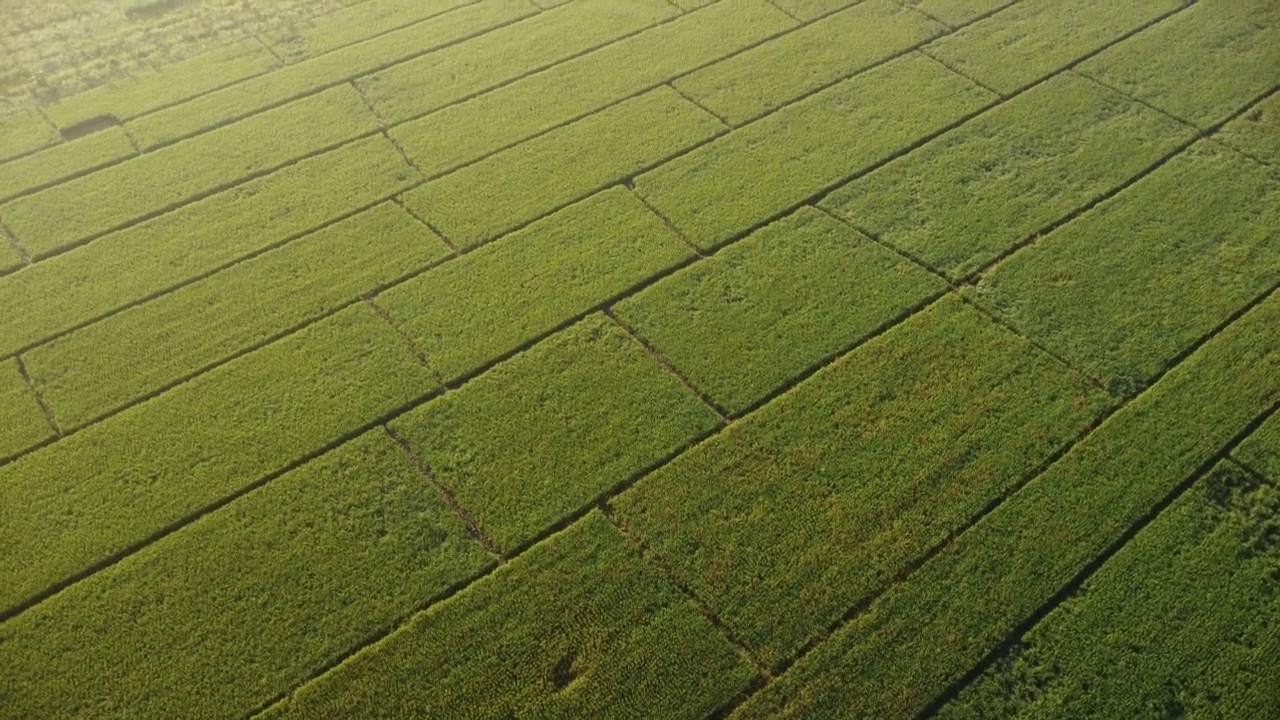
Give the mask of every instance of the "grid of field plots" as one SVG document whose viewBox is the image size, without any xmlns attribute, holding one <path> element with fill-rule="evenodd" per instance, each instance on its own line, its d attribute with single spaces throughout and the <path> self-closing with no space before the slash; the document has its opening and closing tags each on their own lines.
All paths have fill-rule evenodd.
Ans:
<svg viewBox="0 0 1280 720">
<path fill-rule="evenodd" d="M 0 130 L 0 713 L 3 718 L 890 718 L 1280 718 L 1280 4 L 1271 0 L 366 0 L 292 31 L 252 38 L 2 119 Z"/>
</svg>

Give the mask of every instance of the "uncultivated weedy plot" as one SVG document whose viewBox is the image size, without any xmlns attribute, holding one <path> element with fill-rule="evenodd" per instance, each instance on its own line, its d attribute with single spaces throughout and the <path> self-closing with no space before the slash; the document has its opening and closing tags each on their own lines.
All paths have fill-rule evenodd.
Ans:
<svg viewBox="0 0 1280 720">
<path fill-rule="evenodd" d="M 0 627 L 0 705 L 25 717 L 119 717 L 121 713 L 149 717 L 240 717 L 272 701 L 360 643 L 493 562 L 445 502 L 382 429 L 376 429 L 279 478 Z"/>
<path fill-rule="evenodd" d="M 474 380 L 459 390 L 433 400 L 391 424 L 503 551 L 514 550 L 597 498 L 691 444 L 720 424 L 718 417 L 645 352 L 643 346 L 603 316 L 593 315 Z"/>
<path fill-rule="evenodd" d="M 737 416 L 807 370 L 816 366 L 946 288 L 945 282 L 891 251 L 876 244 L 819 211 L 806 207 L 687 269 L 619 303 L 614 309 L 618 317 L 650 342 L 697 387 L 732 414 Z"/>
<path fill-rule="evenodd" d="M 446 382 L 453 382 L 514 351 L 656 275 L 695 257 L 663 223 L 623 188 L 613 188 L 571 206 L 443 266 L 379 295 L 376 300 L 424 353 Z"/>
<path fill-rule="evenodd" d="M 384 640 L 369 647 L 267 712 L 263 719 L 351 717 L 484 717 L 701 718 L 744 688 L 755 672 L 703 616 L 634 550 L 598 511 L 444 602 L 431 607 Z"/>
<path fill-rule="evenodd" d="M 392 203 L 384 203 L 284 246 L 37 347 L 25 355 L 33 379 L 66 428 L 74 428 L 288 330 L 303 324 L 449 256 L 448 248 L 426 228 Z"/>
<path fill-rule="evenodd" d="M 1082 378 L 951 296 L 834 363 L 749 417 L 643 480 L 616 502 L 622 519 L 768 666 L 782 665 L 847 611 L 869 596 L 1074 437 L 1106 406 L 1106 398 Z"/>
<path fill-rule="evenodd" d="M 944 719 L 1007 717 L 1033 718 L 1142 717 L 1157 709 L 1168 712 L 1235 718 L 1268 717 L 1280 704 L 1280 690 L 1270 661 L 1280 649 L 1280 597 L 1273 582 L 1280 569 L 1280 492 L 1274 484 L 1261 482 L 1231 463 L 1219 464 L 1098 570 L 1073 597 L 1062 603 L 938 714 Z"/>
</svg>

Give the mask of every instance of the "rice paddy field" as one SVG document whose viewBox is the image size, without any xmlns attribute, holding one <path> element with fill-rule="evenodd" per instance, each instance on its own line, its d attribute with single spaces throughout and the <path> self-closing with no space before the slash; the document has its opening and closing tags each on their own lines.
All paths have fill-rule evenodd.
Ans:
<svg viewBox="0 0 1280 720">
<path fill-rule="evenodd" d="M 4 4 L 0 144 L 0 718 L 964 718 L 1208 718 L 1272 720 L 1280 715 L 1280 1 L 1266 0 L 400 0 Z"/>
</svg>

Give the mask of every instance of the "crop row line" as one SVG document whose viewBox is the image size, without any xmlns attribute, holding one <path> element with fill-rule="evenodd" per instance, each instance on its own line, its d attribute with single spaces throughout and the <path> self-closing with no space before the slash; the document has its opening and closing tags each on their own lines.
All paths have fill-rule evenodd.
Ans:
<svg viewBox="0 0 1280 720">
<path fill-rule="evenodd" d="M 1229 459 L 1232 451 L 1280 409 L 1280 402 L 1276 402 L 1257 416 L 1215 453 L 1198 466 L 1135 522 L 1118 538 L 1100 553 L 1045 603 L 1020 623 L 992 650 L 977 664 L 936 698 L 917 715 L 917 720 L 925 720 L 934 716 L 949 702 L 955 699 L 964 688 L 985 671 L 999 658 L 1015 646 L 1019 639 L 1038 624 L 1057 607 L 1078 593 L 1083 584 L 1119 551 L 1194 485 L 1196 481 L 1219 463 Z"/>
<path fill-rule="evenodd" d="M 30 266 L 32 261 L 30 256 L 17 238 L 8 227 L 4 224 L 2 219 L 0 219 L 0 234 L 4 235 L 11 250 L 19 257 L 22 267 Z M 0 277 L 3 277 L 8 272 L 0 270 Z"/>
<path fill-rule="evenodd" d="M 52 409 L 49 405 L 28 371 L 21 356 L 16 356 L 15 360 L 20 376 L 30 390 L 36 402 L 40 408 L 55 437 L 60 438 L 63 434 Z"/>
</svg>

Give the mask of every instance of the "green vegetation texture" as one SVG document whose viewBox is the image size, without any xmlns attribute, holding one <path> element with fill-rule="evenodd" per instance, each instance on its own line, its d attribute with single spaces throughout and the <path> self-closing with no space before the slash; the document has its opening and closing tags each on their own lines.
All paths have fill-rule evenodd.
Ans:
<svg viewBox="0 0 1280 720">
<path fill-rule="evenodd" d="M 1099 197 L 1120 187 L 1194 137 L 1194 130 L 1151 109 L 1067 72 L 947 133 L 922 148 L 834 191 L 821 206 L 955 280 L 963 279 L 1034 236 L 1042 229 Z"/>
<path fill-rule="evenodd" d="M 593 512 L 568 530 L 554 536 L 452 598 L 416 616 L 394 634 L 352 658 L 267 713 L 263 719 L 353 717 L 485 717 L 700 718 L 744 688 L 754 672 L 700 614 L 653 567 L 645 562 L 599 512 Z"/>
<path fill-rule="evenodd" d="M 1208 473 L 1093 575 L 1079 591 L 1020 639 L 1017 645 L 937 715 L 946 720 L 999 717 L 1050 718 L 1185 716 L 1263 718 L 1280 706 L 1280 688 L 1270 663 L 1280 649 L 1280 596 L 1274 582 L 1280 571 L 1280 492 L 1274 483 L 1261 482 L 1228 462 Z"/>
<path fill-rule="evenodd" d="M 809 369 L 818 366 L 947 288 L 943 281 L 891 251 L 872 242 L 816 209 L 804 208 L 711 257 L 617 304 L 615 313 L 684 372 L 691 382 L 733 415 L 739 415 Z"/>
<path fill-rule="evenodd" d="M 623 521 L 769 666 L 789 660 L 800 648 L 1000 495 L 1086 426 L 1106 406 L 1105 398 L 1079 376 L 952 297 L 846 356 L 745 420 L 645 479 L 616 502 Z"/>
<path fill-rule="evenodd" d="M 436 263 L 448 255 L 448 248 L 430 231 L 393 204 L 387 202 L 214 275 L 34 348 L 24 356 L 36 385 L 51 404 L 59 408 L 59 419 L 67 429 L 82 426 L 105 414 L 328 313 Z"/>
<path fill-rule="evenodd" d="M 1280 718 L 1280 136 L 1280 5 L 1273 0 L 146 0 L 51 0 L 1 15 L 0 44 L 19 64 L 0 73 L 0 423 L 0 718 L 627 718 Z"/>
<path fill-rule="evenodd" d="M 1280 222 L 1280 179 L 1263 167 L 1212 141 L 1205 141 L 1178 156 L 1082 218 L 1059 229 L 996 268 L 973 291 L 978 301 L 1106 384 L 1117 395 L 1132 395 L 1194 342 L 1252 300 L 1274 288 L 1280 280 L 1280 246 L 1275 241 Z"/>
<path fill-rule="evenodd" d="M 428 357 L 432 366 L 449 382 L 457 381 L 665 271 L 694 258 L 693 253 L 626 189 L 614 188 L 591 197 L 378 296 L 377 302 Z M 503 287 L 502 294 L 476 293 L 476 287 Z"/>
<path fill-rule="evenodd" d="M 122 706 L 141 716 L 196 717 L 216 707 L 219 715 L 245 715 L 272 701 L 368 636 L 399 621 L 420 605 L 493 563 L 438 494 L 421 476 L 386 433 L 377 429 L 275 480 L 223 509 L 0 627 L 0 705 L 25 717 L 115 717 Z"/>
<path fill-rule="evenodd" d="M 719 418 L 649 356 L 642 345 L 605 317 L 594 315 L 539 344 L 455 392 L 448 393 L 391 423 L 390 428 L 404 439 L 502 551 L 514 550 L 601 496 L 681 450 L 719 425 Z M 608 388 L 608 401 L 601 400 L 600 388 Z"/>
</svg>

